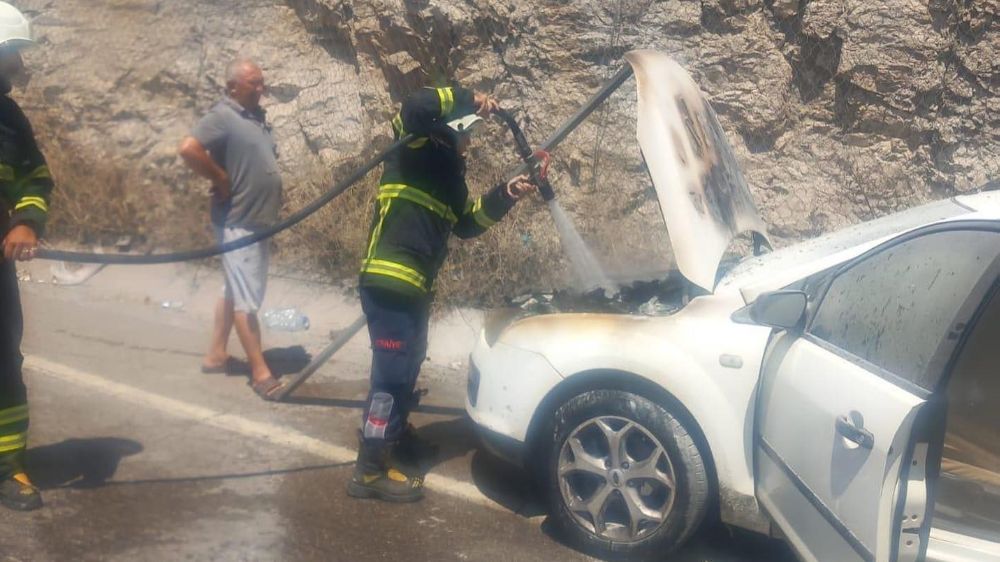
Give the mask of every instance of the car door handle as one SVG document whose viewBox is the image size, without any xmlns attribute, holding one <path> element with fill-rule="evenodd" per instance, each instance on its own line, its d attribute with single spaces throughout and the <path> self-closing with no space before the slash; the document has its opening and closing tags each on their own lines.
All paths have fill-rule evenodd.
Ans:
<svg viewBox="0 0 1000 562">
<path fill-rule="evenodd" d="M 871 450 L 874 445 L 874 437 L 871 432 L 854 424 L 847 416 L 839 416 L 836 421 L 836 429 L 840 435 L 863 448 Z"/>
</svg>

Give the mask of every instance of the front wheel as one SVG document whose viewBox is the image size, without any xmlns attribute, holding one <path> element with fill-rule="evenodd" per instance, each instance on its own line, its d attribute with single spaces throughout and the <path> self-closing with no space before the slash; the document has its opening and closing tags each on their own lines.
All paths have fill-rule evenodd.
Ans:
<svg viewBox="0 0 1000 562">
<path fill-rule="evenodd" d="M 550 511 L 556 524 L 573 544 L 582 550 L 600 555 L 633 559 L 662 558 L 683 543 L 703 520 L 708 504 L 709 482 L 704 461 L 690 432 L 669 410 L 641 396 L 623 391 L 597 390 L 575 396 L 556 411 L 546 481 Z"/>
</svg>

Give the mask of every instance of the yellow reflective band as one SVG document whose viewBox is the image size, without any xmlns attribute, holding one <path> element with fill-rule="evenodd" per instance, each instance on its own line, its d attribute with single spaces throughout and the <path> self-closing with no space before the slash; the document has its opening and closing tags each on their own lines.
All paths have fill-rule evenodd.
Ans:
<svg viewBox="0 0 1000 562">
<path fill-rule="evenodd" d="M 420 283 L 410 277 L 389 268 L 383 268 L 373 265 L 367 265 L 360 271 L 365 274 L 386 276 L 387 277 L 393 278 L 413 286 L 423 292 L 426 292 L 426 288 Z"/>
<path fill-rule="evenodd" d="M 23 180 L 24 181 L 35 179 L 47 179 L 51 178 L 51 174 L 47 165 L 41 165 L 36 168 L 26 176 Z"/>
<path fill-rule="evenodd" d="M 414 269 L 399 263 L 386 260 L 378 259 L 373 258 L 365 262 L 366 265 L 393 270 L 412 279 L 412 280 L 421 284 L 421 285 L 425 284 L 426 280 L 425 276 Z"/>
<path fill-rule="evenodd" d="M 23 421 L 28 419 L 28 405 L 22 405 L 0 411 L 0 426 L 11 424 Z"/>
<path fill-rule="evenodd" d="M 373 259 L 369 259 L 362 262 L 361 273 L 376 274 L 391 277 L 405 282 L 416 287 L 422 291 L 426 292 L 426 277 L 415 270 L 401 264 L 385 260 Z"/>
<path fill-rule="evenodd" d="M 371 239 L 366 259 L 370 259 L 374 257 L 375 250 L 381 235 L 385 219 L 389 212 L 392 202 L 391 200 L 386 201 L 378 200 L 380 206 L 380 210 L 378 222 L 373 230 Z"/>
<path fill-rule="evenodd" d="M 0 436 L 0 453 L 2 453 L 24 449 L 27 444 L 27 432 L 6 436 Z"/>
<path fill-rule="evenodd" d="M 44 199 L 40 197 L 24 197 L 15 205 L 15 211 L 16 211 L 29 206 L 36 206 L 44 212 L 48 212 L 48 207 Z"/>
<path fill-rule="evenodd" d="M 495 225 L 497 221 L 487 215 L 482 205 L 482 198 L 478 198 L 472 208 L 472 214 L 473 218 L 478 225 L 484 229 L 488 229 Z"/>
<path fill-rule="evenodd" d="M 0 164 L 0 181 L 13 181 L 15 178 L 15 173 L 13 167 L 4 164 Z"/>
<path fill-rule="evenodd" d="M 441 117 L 447 117 L 453 112 L 455 103 L 453 89 L 449 87 L 450 88 L 438 88 L 437 93 L 440 101 L 441 111 Z"/>
<path fill-rule="evenodd" d="M 453 224 L 458 223 L 458 218 L 450 207 L 434 198 L 420 189 L 402 184 L 387 184 L 381 186 L 378 197 L 379 200 L 386 200 L 398 198 L 406 200 L 421 206 L 427 209 Z"/>
</svg>

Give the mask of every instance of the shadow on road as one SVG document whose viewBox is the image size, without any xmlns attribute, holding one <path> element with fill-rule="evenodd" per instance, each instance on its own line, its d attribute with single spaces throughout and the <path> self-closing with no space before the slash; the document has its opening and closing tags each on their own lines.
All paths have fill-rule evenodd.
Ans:
<svg viewBox="0 0 1000 562">
<path fill-rule="evenodd" d="M 140 453 L 144 448 L 140 443 L 128 439 L 110 438 L 70 439 L 55 444 L 29 449 L 27 454 L 26 467 L 36 485 L 44 490 L 58 487 L 69 486 L 77 488 L 87 488 L 103 486 L 116 472 L 121 459 Z"/>
<path fill-rule="evenodd" d="M 523 470 L 508 463 L 480 449 L 480 443 L 473 424 L 465 415 L 451 420 L 432 423 L 423 426 L 418 429 L 420 437 L 439 447 L 439 454 L 429 466 L 425 467 L 428 471 L 452 459 L 464 456 L 473 451 L 471 471 L 472 482 L 483 495 L 512 512 L 524 517 L 533 517 L 545 514 L 544 505 L 531 482 L 529 475 Z"/>
<path fill-rule="evenodd" d="M 788 547 L 780 541 L 745 530 L 728 527 L 716 521 L 707 520 L 702 526 L 680 549 L 661 558 L 665 562 L 798 562 Z M 602 558 L 594 552 L 584 552 L 569 542 L 553 522 L 551 518 L 547 518 L 542 526 L 542 531 L 551 539 L 565 546 L 602 560 L 616 560 L 613 558 Z"/>
<path fill-rule="evenodd" d="M 297 345 L 288 347 L 267 349 L 263 353 L 266 363 L 275 377 L 296 374 L 306 367 L 312 361 L 312 355 L 307 352 L 303 346 Z M 247 361 L 231 357 L 226 364 L 226 376 L 251 376 L 251 370 Z"/>
</svg>

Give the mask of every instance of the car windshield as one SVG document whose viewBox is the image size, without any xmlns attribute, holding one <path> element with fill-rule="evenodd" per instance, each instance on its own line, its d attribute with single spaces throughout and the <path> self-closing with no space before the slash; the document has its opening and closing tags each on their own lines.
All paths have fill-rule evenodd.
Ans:
<svg viewBox="0 0 1000 562">
<path fill-rule="evenodd" d="M 947 199 L 916 207 L 870 221 L 854 225 L 832 233 L 761 256 L 745 259 L 729 271 L 726 278 L 734 278 L 754 271 L 766 262 L 773 266 L 775 261 L 796 264 L 806 263 L 826 257 L 847 249 L 875 241 L 888 236 L 970 212 L 970 209 L 961 205 L 953 199 Z"/>
</svg>

